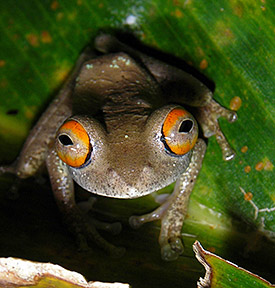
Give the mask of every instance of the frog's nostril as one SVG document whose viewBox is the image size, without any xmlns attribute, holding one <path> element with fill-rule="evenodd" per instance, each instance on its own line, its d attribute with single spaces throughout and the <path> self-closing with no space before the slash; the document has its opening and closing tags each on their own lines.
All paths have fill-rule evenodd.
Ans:
<svg viewBox="0 0 275 288">
<path fill-rule="evenodd" d="M 187 119 L 183 121 L 180 126 L 179 130 L 180 134 L 181 132 L 184 133 L 188 133 L 192 130 L 193 126 L 193 121 L 189 119 Z"/>
<path fill-rule="evenodd" d="M 58 137 L 58 138 L 61 144 L 65 146 L 73 145 L 73 141 L 71 139 L 68 135 L 63 134 Z"/>
</svg>

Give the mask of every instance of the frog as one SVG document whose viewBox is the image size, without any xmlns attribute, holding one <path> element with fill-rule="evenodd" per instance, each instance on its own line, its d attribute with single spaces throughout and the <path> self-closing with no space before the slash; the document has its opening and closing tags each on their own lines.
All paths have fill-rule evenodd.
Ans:
<svg viewBox="0 0 275 288">
<path fill-rule="evenodd" d="M 95 38 L 94 47 L 88 47 L 80 56 L 73 71 L 54 100 L 42 115 L 30 133 L 18 157 L 13 164 L 0 167 L 0 173 L 14 173 L 20 180 L 37 174 L 42 164 L 46 164 L 55 200 L 66 224 L 79 243 L 85 246 L 91 241 L 112 255 L 119 256 L 124 253 L 124 247 L 117 247 L 103 238 L 98 231 L 103 224 L 92 220 L 80 209 L 75 200 L 74 182 L 92 194 L 121 199 L 133 199 L 151 194 L 175 182 L 173 193 L 165 198 L 157 209 L 148 214 L 130 216 L 129 223 L 134 229 L 150 221 L 160 220 L 161 225 L 159 241 L 162 259 L 169 261 L 177 259 L 185 251 L 181 235 L 182 227 L 187 214 L 189 199 L 201 168 L 206 149 L 206 139 L 214 135 L 221 148 L 224 160 L 231 160 L 235 154 L 221 130 L 218 121 L 218 117 L 225 117 L 229 122 L 233 122 L 238 118 L 236 112 L 226 109 L 213 99 L 213 92 L 196 77 L 180 68 L 141 52 L 118 40 L 114 35 L 100 34 Z M 186 107 L 192 110 L 191 114 Z"/>
</svg>

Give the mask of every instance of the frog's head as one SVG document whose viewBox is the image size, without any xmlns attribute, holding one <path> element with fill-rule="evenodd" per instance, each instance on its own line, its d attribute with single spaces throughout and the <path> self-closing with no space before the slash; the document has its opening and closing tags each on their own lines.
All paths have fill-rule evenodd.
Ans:
<svg viewBox="0 0 275 288">
<path fill-rule="evenodd" d="M 192 150 L 198 137 L 198 126 L 193 116 L 182 107 L 173 105 L 169 105 L 154 111 L 151 115 L 136 121 L 124 120 L 120 125 L 116 125 L 107 131 L 103 125 L 93 118 L 80 116 L 75 116 L 67 119 L 57 132 L 55 147 L 59 158 L 68 166 L 74 180 L 85 189 L 93 193 L 105 196 L 119 198 L 134 198 L 143 196 L 162 188 L 172 183 L 185 171 L 189 164 Z"/>
</svg>

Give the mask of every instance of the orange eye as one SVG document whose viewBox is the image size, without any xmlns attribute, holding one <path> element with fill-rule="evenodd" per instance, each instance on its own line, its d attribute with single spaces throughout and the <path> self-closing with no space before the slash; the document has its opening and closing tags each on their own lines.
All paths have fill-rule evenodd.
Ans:
<svg viewBox="0 0 275 288">
<path fill-rule="evenodd" d="M 74 120 L 69 120 L 62 125 L 59 129 L 57 133 L 56 141 L 55 145 L 56 151 L 60 159 L 68 165 L 74 167 L 79 167 L 85 164 L 89 158 L 91 152 L 91 148 L 89 136 L 84 128 L 81 124 Z"/>
<path fill-rule="evenodd" d="M 197 140 L 198 136 L 198 126 L 196 121 L 192 115 L 187 111 L 179 107 L 174 109 L 170 111 L 165 120 L 162 127 L 162 136 L 163 134 L 162 140 L 167 150 L 172 153 L 176 155 L 183 155 L 190 151 L 194 146 Z"/>
</svg>

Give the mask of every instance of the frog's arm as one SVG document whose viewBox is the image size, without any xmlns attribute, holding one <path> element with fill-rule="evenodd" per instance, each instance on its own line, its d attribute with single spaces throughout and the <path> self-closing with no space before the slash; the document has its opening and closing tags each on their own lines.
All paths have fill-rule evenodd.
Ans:
<svg viewBox="0 0 275 288">
<path fill-rule="evenodd" d="M 192 191 L 201 168 L 206 149 L 206 143 L 201 139 L 199 139 L 194 147 L 189 167 L 186 170 L 177 181 L 172 195 L 158 208 L 150 214 L 139 216 L 132 216 L 130 219 L 130 224 L 133 228 L 137 228 L 147 222 L 161 219 L 161 230 L 159 238 L 159 241 L 161 248 L 162 259 L 169 261 L 177 259 L 179 255 L 183 253 L 183 247 L 181 237 L 181 232 L 183 223 L 186 216 L 189 202 L 189 198 Z"/>
<path fill-rule="evenodd" d="M 115 257 L 119 257 L 125 253 L 125 249 L 121 247 L 116 247 L 108 242 L 98 233 L 97 228 L 109 231 L 115 234 L 119 233 L 121 227 L 120 223 L 114 223 L 110 224 L 104 223 L 97 221 L 93 221 L 75 204 L 74 189 L 74 185 L 72 177 L 70 175 L 67 165 L 62 162 L 58 156 L 54 148 L 51 148 L 47 156 L 46 163 L 50 178 L 51 184 L 55 199 L 63 217 L 64 222 L 66 223 L 69 229 L 76 237 L 80 249 L 88 249 L 87 241 L 91 241 Z"/>
</svg>

